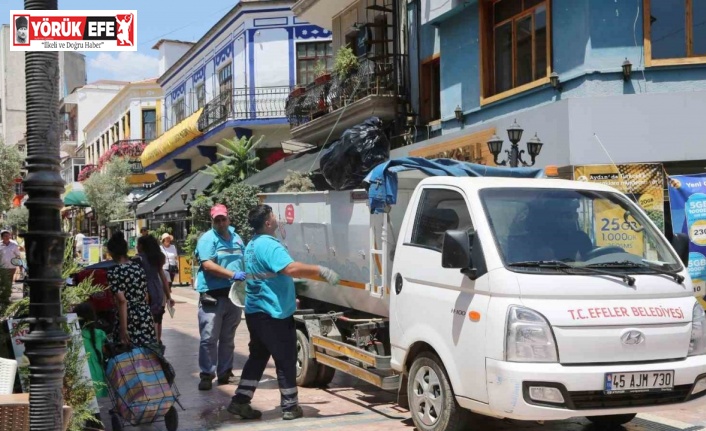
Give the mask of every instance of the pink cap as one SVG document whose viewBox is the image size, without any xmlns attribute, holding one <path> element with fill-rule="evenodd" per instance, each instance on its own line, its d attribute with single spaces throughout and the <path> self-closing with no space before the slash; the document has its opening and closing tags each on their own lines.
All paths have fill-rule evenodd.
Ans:
<svg viewBox="0 0 706 431">
<path fill-rule="evenodd" d="M 211 210 L 210 215 L 211 213 L 211 218 L 215 218 L 219 216 L 223 216 L 228 217 L 228 212 L 226 206 L 225 206 L 221 204 L 217 204 L 212 207 Z"/>
</svg>

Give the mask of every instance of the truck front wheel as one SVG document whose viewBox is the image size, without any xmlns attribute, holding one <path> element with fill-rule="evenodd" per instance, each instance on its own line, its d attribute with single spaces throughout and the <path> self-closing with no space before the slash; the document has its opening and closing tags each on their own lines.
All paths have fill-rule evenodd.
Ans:
<svg viewBox="0 0 706 431">
<path fill-rule="evenodd" d="M 636 414 L 623 414 L 621 415 L 590 416 L 586 418 L 601 429 L 611 429 L 616 428 L 633 420 L 636 416 Z"/>
<path fill-rule="evenodd" d="M 432 352 L 423 352 L 414 359 L 410 370 L 407 387 L 410 410 L 415 426 L 422 431 L 457 431 L 463 429 L 469 416 L 469 412 L 461 408 L 456 401 L 448 377 L 440 359 Z"/>
<path fill-rule="evenodd" d="M 296 369 L 297 373 L 296 380 L 297 385 L 303 387 L 308 387 L 315 383 L 318 373 L 318 365 L 315 359 L 310 359 L 310 345 L 307 336 L 300 330 L 296 330 L 297 344 L 297 358 Z"/>
</svg>

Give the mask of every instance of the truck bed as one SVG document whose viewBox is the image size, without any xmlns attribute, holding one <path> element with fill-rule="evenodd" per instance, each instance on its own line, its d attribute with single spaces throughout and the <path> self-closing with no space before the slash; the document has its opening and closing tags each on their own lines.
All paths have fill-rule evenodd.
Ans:
<svg viewBox="0 0 706 431">
<path fill-rule="evenodd" d="M 398 201 L 389 214 L 371 215 L 367 203 L 367 194 L 365 190 L 292 193 L 273 193 L 261 195 L 263 202 L 271 206 L 279 221 L 278 237 L 288 249 L 293 259 L 301 262 L 326 266 L 337 272 L 341 278 L 341 285 L 334 287 L 322 281 L 306 280 L 309 287 L 301 296 L 383 317 L 388 317 L 391 260 L 400 226 L 413 189 L 406 187 L 398 191 Z M 386 242 L 387 256 L 382 256 L 383 242 Z M 388 219 L 387 230 L 383 233 L 383 223 Z"/>
</svg>

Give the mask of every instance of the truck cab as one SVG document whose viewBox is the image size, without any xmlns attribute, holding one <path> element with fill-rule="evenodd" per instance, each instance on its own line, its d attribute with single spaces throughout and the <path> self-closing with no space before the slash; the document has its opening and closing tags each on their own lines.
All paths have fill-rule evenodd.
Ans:
<svg viewBox="0 0 706 431">
<path fill-rule="evenodd" d="M 391 367 L 402 374 L 414 423 L 421 430 L 452 430 L 461 427 L 468 410 L 491 416 L 525 420 L 549 420 L 585 416 L 603 427 L 629 422 L 637 413 L 663 408 L 668 405 L 697 402 L 706 392 L 706 315 L 696 299 L 685 265 L 686 251 L 682 237 L 675 238 L 677 252 L 643 210 L 617 190 L 598 184 L 549 179 L 475 178 L 433 177 L 420 181 L 411 196 L 399 229 L 390 276 L 389 323 Z"/>
</svg>

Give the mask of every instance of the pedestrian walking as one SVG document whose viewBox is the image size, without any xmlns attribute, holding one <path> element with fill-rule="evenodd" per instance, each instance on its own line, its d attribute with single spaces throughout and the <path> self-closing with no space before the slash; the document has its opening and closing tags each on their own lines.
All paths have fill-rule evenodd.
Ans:
<svg viewBox="0 0 706 431">
<path fill-rule="evenodd" d="M 235 345 L 234 340 L 237 327 L 241 321 L 242 309 L 234 304 L 228 296 L 233 281 L 241 281 L 245 279 L 243 260 L 244 244 L 241 238 L 230 224 L 227 208 L 219 203 L 211 208 L 212 228 L 199 238 L 196 249 L 196 261 L 200 263 L 197 275 L 197 290 L 200 296 L 199 301 L 198 319 L 200 336 L 199 359 L 200 375 L 199 390 L 210 390 L 215 376 L 219 384 L 235 383 L 236 379 L 232 372 Z"/>
<path fill-rule="evenodd" d="M 168 302 L 172 308 L 176 304 L 171 297 L 171 291 L 167 277 L 162 268 L 166 259 L 160 249 L 160 245 L 156 238 L 150 235 L 138 237 L 137 246 L 138 255 L 135 258 L 142 266 L 146 274 L 150 308 L 155 325 L 156 339 L 163 353 L 164 347 L 161 341 L 162 325 L 165 312 L 165 303 Z"/>
<path fill-rule="evenodd" d="M 339 277 L 335 272 L 326 267 L 295 262 L 284 247 L 274 236 L 278 228 L 278 223 L 270 205 L 260 205 L 249 211 L 248 222 L 257 234 L 245 248 L 245 267 L 248 274 L 245 301 L 245 318 L 250 335 L 249 356 L 243 369 L 239 385 L 227 410 L 245 419 L 258 419 L 263 413 L 252 408 L 250 403 L 270 357 L 274 359 L 281 396 L 281 405 L 284 421 L 303 417 L 303 412 L 298 402 L 298 392 L 296 384 L 296 330 L 293 315 L 296 309 L 296 296 L 293 278 L 315 278 L 320 276 L 333 286 L 339 283 Z"/>
<path fill-rule="evenodd" d="M 140 264 L 128 258 L 128 245 L 125 240 L 122 232 L 116 232 L 107 243 L 108 252 L 117 265 L 109 269 L 107 276 L 109 286 L 117 301 L 116 320 L 119 324 L 114 327 L 113 341 L 123 343 L 121 344 L 142 346 L 156 343 L 155 327 L 148 301 L 147 282 L 147 275 Z"/>
<path fill-rule="evenodd" d="M 5 307 L 9 305 L 12 292 L 12 286 L 17 268 L 11 261 L 14 258 L 21 258 L 21 252 L 18 243 L 11 239 L 11 232 L 8 230 L 2 230 L 0 233 L 0 307 Z"/>
<path fill-rule="evenodd" d="M 178 252 L 173 243 L 173 238 L 168 232 L 161 235 L 161 250 L 165 257 L 165 261 L 163 268 L 169 274 L 169 286 L 171 287 L 178 272 Z"/>
</svg>

